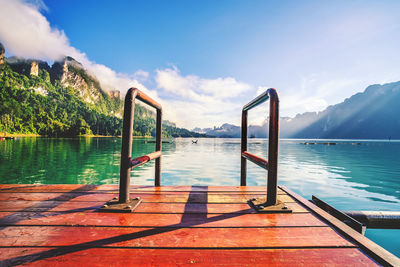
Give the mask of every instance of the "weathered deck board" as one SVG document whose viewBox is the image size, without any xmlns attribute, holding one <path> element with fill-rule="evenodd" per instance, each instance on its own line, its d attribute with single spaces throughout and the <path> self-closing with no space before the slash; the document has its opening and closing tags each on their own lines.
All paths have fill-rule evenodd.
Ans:
<svg viewBox="0 0 400 267">
<path fill-rule="evenodd" d="M 206 213 L 210 214 L 215 213 L 257 213 L 252 209 L 250 209 L 247 203 L 240 204 L 234 203 L 227 204 L 182 203 L 155 203 L 149 202 L 144 205 L 140 205 L 135 209 L 134 213 Z M 68 212 L 72 210 L 78 211 L 91 210 L 101 207 L 104 203 L 104 201 L 86 201 L 88 202 L 80 201 L 71 201 L 67 202 L 63 201 L 54 201 L 50 200 L 46 201 L 31 201 L 14 200 L 10 201 L 0 201 L 0 212 L 4 211 L 7 212 L 13 211 L 14 212 L 43 212 L 47 211 L 56 212 Z M 294 211 L 292 213 L 307 213 L 307 210 L 297 203 L 293 202 L 290 202 L 285 204 Z"/>
<path fill-rule="evenodd" d="M 327 266 L 376 266 L 376 263 L 355 248 L 337 248 L 333 249 L 329 248 L 319 249 L 287 249 L 251 250 L 204 249 L 200 250 L 186 249 L 175 250 L 171 249 L 132 249 L 122 248 L 118 249 L 102 248 L 74 249 L 68 248 L 0 248 L 0 260 L 6 265 L 17 261 L 26 262 L 40 258 L 40 260 L 31 262 L 30 266 L 51 266 L 63 264 L 73 266 L 79 266 L 86 262 L 91 266 L 194 266 L 213 266 L 217 265 L 232 266 Z"/>
<path fill-rule="evenodd" d="M 30 185 L 8 184 L 0 184 L 0 192 L 71 192 L 69 191 L 80 192 L 111 191 L 118 192 L 120 186 L 116 185 L 82 185 L 68 184 L 46 185 Z M 156 193 L 157 192 L 175 192 L 173 193 L 182 192 L 225 192 L 239 193 L 266 192 L 266 186 L 164 186 L 160 187 L 148 186 L 139 186 L 131 185 L 130 187 L 131 191 L 140 191 Z M 285 193 L 280 189 L 278 189 L 278 193 Z"/>
<path fill-rule="evenodd" d="M 101 213 L 96 211 L 100 206 L 117 195 L 118 185 L 0 185 L 0 266 L 23 264 L 43 266 L 63 265 L 68 266 L 115 266 L 188 265 L 197 264 L 201 266 L 223 265 L 228 266 L 319 266 L 323 265 L 336 266 L 375 266 L 376 262 L 362 252 L 356 243 L 346 238 L 313 213 L 306 205 L 300 204 L 284 191 L 279 190 L 279 198 L 287 202 L 287 206 L 294 210 L 293 214 L 258 214 L 246 203 L 249 199 L 265 196 L 266 187 L 214 186 L 207 187 L 177 186 L 156 187 L 146 186 L 131 186 L 131 197 L 141 197 L 143 201 L 133 213 Z"/>
<path fill-rule="evenodd" d="M 246 227 L 274 227 L 297 226 L 301 227 L 312 226 L 325 226 L 327 225 L 309 213 L 289 214 L 243 214 L 239 213 L 211 214 L 151 214 L 141 213 L 137 214 L 133 213 L 129 214 L 113 213 L 112 214 L 95 212 L 79 212 L 69 213 L 55 212 L 51 213 L 23 212 L 14 213 L 10 212 L 0 212 L 0 227 L 4 225 L 47 225 L 51 226 L 64 225 L 68 225 L 123 226 L 148 227 Z"/>
<path fill-rule="evenodd" d="M 131 198 L 140 197 L 145 202 L 183 203 L 191 202 L 189 203 L 246 203 L 250 199 L 264 196 L 264 194 L 204 194 L 206 193 L 200 194 L 197 193 L 193 194 L 160 194 L 138 193 L 130 193 Z M 100 192 L 86 193 L 77 192 L 71 193 L 43 193 L 36 192 L 32 193 L 0 193 L 0 201 L 12 201 L 16 200 L 35 201 L 57 200 L 58 201 L 99 201 L 106 202 L 119 195 L 118 194 L 98 193 Z M 292 198 L 287 195 L 280 195 L 279 198 L 286 202 L 295 202 Z"/>
<path fill-rule="evenodd" d="M 355 247 L 355 245 L 347 241 L 331 229 L 327 227 L 301 227 L 295 228 L 291 227 L 281 228 L 205 228 L 187 228 L 178 224 L 175 228 L 135 228 L 113 227 L 69 227 L 59 226 L 55 227 L 45 226 L 30 226 L 26 227 L 10 226 L 1 230 L 0 246 L 29 246 L 33 244 L 37 246 L 69 246 L 74 245 L 78 246 L 143 247 L 153 248 L 157 247 L 168 248 L 276 248 L 289 247 L 293 248 L 312 247 Z"/>
</svg>

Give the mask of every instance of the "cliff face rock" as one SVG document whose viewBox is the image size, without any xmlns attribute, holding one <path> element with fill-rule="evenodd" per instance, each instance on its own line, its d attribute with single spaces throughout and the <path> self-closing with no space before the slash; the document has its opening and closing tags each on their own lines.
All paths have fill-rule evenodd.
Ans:
<svg viewBox="0 0 400 267">
<path fill-rule="evenodd" d="M 39 74 L 39 69 L 38 62 L 34 61 L 31 62 L 30 75 L 38 76 Z"/>
<path fill-rule="evenodd" d="M 4 59 L 5 51 L 4 47 L 0 42 L 0 65 L 4 64 Z"/>
<path fill-rule="evenodd" d="M 104 93 L 97 79 L 86 72 L 81 63 L 80 63 L 71 57 L 66 57 L 61 61 L 55 62 L 52 67 L 50 73 L 51 80 L 53 81 L 59 80 L 63 87 L 71 87 L 77 90 L 79 96 L 83 98 L 86 102 L 95 104 Z"/>
<path fill-rule="evenodd" d="M 120 116 L 122 113 L 122 101 L 120 98 L 120 92 L 116 90 L 103 91 L 99 82 L 95 76 L 88 73 L 80 63 L 71 57 L 66 57 L 62 60 L 53 63 L 51 69 L 47 62 L 37 60 L 14 57 L 4 58 L 4 47 L 0 46 L 0 59 L 6 64 L 15 72 L 28 76 L 39 76 L 50 81 L 52 85 L 59 86 L 79 97 L 85 102 L 96 105 L 98 111 L 102 113 L 116 116 Z M 37 93 L 43 95 L 48 95 L 48 94 L 45 84 L 42 87 L 32 88 Z"/>
<path fill-rule="evenodd" d="M 112 98 L 120 98 L 120 91 L 116 90 L 110 90 L 109 92 L 108 90 L 108 95 Z"/>
<path fill-rule="evenodd" d="M 46 70 L 49 74 L 51 83 L 54 84 L 58 81 L 61 86 L 73 88 L 82 99 L 86 102 L 93 104 L 97 103 L 100 98 L 108 97 L 119 99 L 121 93 L 117 90 L 103 91 L 98 80 L 95 76 L 89 74 L 80 63 L 71 57 L 67 56 L 63 60 L 54 62 L 51 69 L 47 62 L 43 61 L 14 57 L 4 58 L 5 50 L 2 44 L 0 42 L 0 65 L 6 63 L 8 64 L 13 71 L 29 76 L 31 75 L 35 76 L 39 76 L 39 70 Z"/>
<path fill-rule="evenodd" d="M 51 81 L 53 82 L 57 80 L 62 80 L 63 76 L 67 71 L 68 73 L 68 67 L 69 65 L 73 66 L 77 68 L 83 69 L 83 66 L 78 62 L 71 57 L 65 57 L 63 60 L 54 62 L 54 63 L 51 68 L 50 73 Z"/>
<path fill-rule="evenodd" d="M 50 69 L 50 66 L 44 61 L 34 60 L 30 59 L 26 59 L 15 57 L 11 57 L 9 58 L 5 58 L 5 62 L 10 66 L 13 71 L 23 74 L 27 76 L 32 75 L 38 76 L 39 74 L 39 69 L 43 69 L 47 71 L 51 70 Z"/>
</svg>

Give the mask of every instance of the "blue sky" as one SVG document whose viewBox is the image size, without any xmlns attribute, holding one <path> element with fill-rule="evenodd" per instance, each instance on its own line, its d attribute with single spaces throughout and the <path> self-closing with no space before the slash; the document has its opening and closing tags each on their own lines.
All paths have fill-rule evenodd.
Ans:
<svg viewBox="0 0 400 267">
<path fill-rule="evenodd" d="M 281 115 L 290 116 L 307 111 L 319 111 L 365 89 L 370 84 L 400 81 L 400 1 L 179 1 L 57 1 L 53 0 L 41 1 L 0 0 L 5 7 L 0 15 L 0 40 L 6 47 L 8 54 L 42 59 L 53 61 L 65 53 L 74 56 L 96 75 L 105 87 L 118 89 L 123 92 L 131 86 L 137 86 L 150 94 L 163 104 L 167 118 L 177 122 L 179 126 L 191 128 L 196 126 L 209 127 L 227 122 L 239 125 L 240 107 L 268 87 L 276 87 L 281 97 Z M 259 124 L 265 117 L 266 108 L 260 108 L 252 113 L 250 119 Z"/>
</svg>

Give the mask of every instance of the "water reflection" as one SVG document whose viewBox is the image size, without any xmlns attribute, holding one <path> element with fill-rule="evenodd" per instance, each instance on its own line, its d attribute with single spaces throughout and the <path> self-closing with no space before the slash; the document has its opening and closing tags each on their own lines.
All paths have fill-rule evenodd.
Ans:
<svg viewBox="0 0 400 267">
<path fill-rule="evenodd" d="M 386 142 L 366 141 L 355 145 L 341 141 L 336 145 L 303 145 L 301 140 L 280 140 L 280 148 L 278 174 L 280 183 L 288 186 L 293 190 L 308 198 L 313 194 L 328 201 L 332 201 L 340 208 L 348 208 L 349 201 L 361 209 L 399 209 L 400 199 L 400 166 L 398 162 L 400 155 L 400 142 Z M 65 139 L 35 138 L 24 138 L 0 142 L 0 171 L 2 183 L 35 183 L 52 184 L 56 183 L 89 184 L 118 184 L 121 142 L 120 138 L 87 138 Z M 190 139 L 177 138 L 171 143 L 163 143 L 162 172 L 162 185 L 239 185 L 240 177 L 240 139 L 199 139 L 198 144 L 193 144 Z M 131 174 L 131 184 L 154 185 L 154 161 L 136 168 Z M 248 167 L 248 185 L 266 185 L 266 171 L 249 162 Z M 133 143 L 133 158 L 153 152 L 155 148 L 155 143 L 146 143 L 144 138 L 134 138 Z M 267 139 L 249 139 L 248 149 L 251 153 L 266 158 L 267 154 Z"/>
</svg>

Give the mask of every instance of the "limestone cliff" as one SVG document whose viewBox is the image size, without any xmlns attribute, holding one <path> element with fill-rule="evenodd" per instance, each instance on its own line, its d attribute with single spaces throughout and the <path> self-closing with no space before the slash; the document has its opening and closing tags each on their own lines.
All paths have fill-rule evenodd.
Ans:
<svg viewBox="0 0 400 267">
<path fill-rule="evenodd" d="M 0 65 L 4 64 L 4 58 L 5 50 L 2 44 L 0 42 Z"/>
<path fill-rule="evenodd" d="M 109 96 L 113 98 L 120 98 L 120 91 L 116 90 L 109 90 L 108 93 Z"/>
<path fill-rule="evenodd" d="M 15 57 L 4 58 L 5 50 L 0 42 L 0 63 L 4 64 L 5 63 L 15 72 L 28 76 L 35 76 L 48 77 L 44 79 L 50 79 L 51 85 L 59 85 L 67 90 L 72 90 L 76 96 L 78 96 L 85 102 L 95 105 L 94 108 L 104 114 L 121 117 L 122 111 L 122 101 L 120 98 L 120 92 L 116 90 L 112 90 L 104 91 L 96 77 L 84 69 L 83 65 L 71 57 L 68 56 L 60 61 L 57 61 L 50 67 L 47 62 L 38 60 Z M 47 90 L 42 86 L 37 87 L 32 87 L 38 94 L 47 95 Z"/>
<path fill-rule="evenodd" d="M 63 87 L 71 87 L 75 89 L 83 100 L 89 103 L 95 104 L 105 93 L 102 89 L 97 79 L 86 71 L 81 64 L 71 57 L 66 57 L 61 61 L 55 62 L 51 68 L 50 75 L 52 82 L 59 80 Z"/>
<path fill-rule="evenodd" d="M 10 58 L 5 58 L 5 62 L 10 66 L 13 71 L 29 76 L 30 75 L 38 76 L 39 72 L 39 69 L 43 69 L 49 72 L 50 68 L 50 67 L 47 62 L 38 60 L 29 59 L 25 59 L 17 57 L 8 57 Z"/>
</svg>

